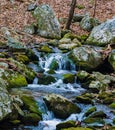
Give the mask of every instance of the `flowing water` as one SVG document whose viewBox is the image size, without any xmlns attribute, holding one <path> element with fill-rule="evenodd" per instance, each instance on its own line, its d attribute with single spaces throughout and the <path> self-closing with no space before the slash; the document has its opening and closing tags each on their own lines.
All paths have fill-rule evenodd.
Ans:
<svg viewBox="0 0 115 130">
<path fill-rule="evenodd" d="M 91 105 L 78 104 L 81 109 L 82 110 L 80 114 L 72 114 L 65 120 L 59 119 L 54 116 L 53 112 L 48 110 L 43 100 L 43 96 L 44 96 L 47 94 L 53 93 L 61 95 L 69 99 L 73 99 L 76 96 L 81 94 L 85 92 L 86 90 L 82 88 L 80 84 L 78 82 L 76 77 L 74 84 L 69 83 L 67 84 L 63 83 L 62 76 L 63 74 L 70 73 L 74 74 L 78 73 L 76 71 L 77 69 L 75 65 L 68 59 L 67 54 L 68 53 L 64 53 L 56 52 L 57 53 L 44 54 L 43 52 L 39 52 L 34 49 L 35 54 L 37 55 L 39 59 L 38 63 L 39 65 L 34 64 L 32 63 L 28 65 L 37 72 L 39 71 L 39 67 L 44 70 L 44 74 L 49 75 L 47 72 L 50 68 L 53 61 L 55 61 L 58 63 L 58 67 L 56 67 L 55 72 L 55 74 L 49 74 L 55 77 L 56 81 L 55 83 L 47 84 L 49 85 L 38 84 L 38 80 L 39 80 L 37 77 L 34 79 L 33 84 L 29 84 L 27 88 L 27 89 L 31 90 L 40 107 L 40 109 L 43 113 L 42 118 L 44 119 L 38 123 L 38 126 L 25 126 L 20 130 L 56 130 L 56 125 L 61 122 L 71 120 L 75 120 L 82 121 L 84 113 L 87 109 L 91 107 Z M 97 110 L 100 110 L 101 108 L 107 112 L 110 113 L 110 111 L 105 105 L 101 105 L 97 104 Z M 109 114 L 109 116 L 113 117 L 113 115 Z M 17 128 L 13 128 L 13 130 L 17 130 Z M 111 123 L 111 120 L 110 121 Z M 101 124 L 100 125 L 101 127 Z"/>
</svg>

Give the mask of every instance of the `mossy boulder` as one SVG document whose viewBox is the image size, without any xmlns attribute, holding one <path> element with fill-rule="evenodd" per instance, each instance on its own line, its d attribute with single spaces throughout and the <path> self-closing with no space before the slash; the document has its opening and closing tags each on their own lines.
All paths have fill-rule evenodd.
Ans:
<svg viewBox="0 0 115 130">
<path fill-rule="evenodd" d="M 38 77 L 38 84 L 42 84 L 46 85 L 56 82 L 56 80 L 53 76 L 49 75 L 40 74 Z"/>
<path fill-rule="evenodd" d="M 84 117 L 85 115 L 86 117 L 90 115 L 91 114 L 96 111 L 96 107 L 95 106 L 90 108 L 84 113 Z"/>
<path fill-rule="evenodd" d="M 66 83 L 74 83 L 75 81 L 75 75 L 70 73 L 66 73 L 68 74 L 63 74 L 63 82 Z"/>
<path fill-rule="evenodd" d="M 112 51 L 109 55 L 109 56 L 108 60 L 112 67 L 115 72 L 115 49 L 113 50 Z"/>
<path fill-rule="evenodd" d="M 93 104 L 92 98 L 93 97 L 86 94 L 82 94 L 82 95 L 76 97 L 76 101 L 82 103 L 89 104 Z"/>
<path fill-rule="evenodd" d="M 26 114 L 25 114 L 22 120 L 23 123 L 26 124 L 30 125 L 30 124 L 34 125 L 33 124 L 37 125 L 38 123 L 41 119 L 41 118 L 38 114 L 34 113 L 28 113 Z"/>
<path fill-rule="evenodd" d="M 99 25 L 93 28 L 93 31 L 92 29 L 91 33 L 88 38 L 86 42 L 87 42 L 87 44 L 95 45 L 100 46 L 106 46 L 107 44 L 114 43 L 115 41 L 114 29 L 115 25 L 115 18 L 111 19 L 110 19 Z"/>
<path fill-rule="evenodd" d="M 91 46 L 83 45 L 85 46 L 74 48 L 70 54 L 68 56 L 77 66 L 84 70 L 93 70 L 97 68 L 103 63 L 103 59 L 102 54 L 98 51 L 96 50 L 100 50 L 103 48 Z"/>
<path fill-rule="evenodd" d="M 72 127 L 68 128 L 61 129 L 63 130 L 94 130 L 90 128 L 88 128 L 84 127 L 86 128 L 82 127 Z"/>
<path fill-rule="evenodd" d="M 54 58 L 51 63 L 49 67 L 49 68 L 53 70 L 57 70 L 59 68 L 59 64 L 57 60 Z"/>
<path fill-rule="evenodd" d="M 64 128 L 75 127 L 76 125 L 75 126 L 76 122 L 74 121 L 70 121 L 72 120 L 64 122 L 63 122 L 56 125 L 56 130 L 62 130 Z"/>
<path fill-rule="evenodd" d="M 39 115 L 41 118 L 41 114 L 42 114 L 39 109 L 37 103 L 33 97 L 29 95 L 23 95 L 21 98 L 24 104 L 23 109 L 30 111 L 31 113 L 35 113 Z"/>
<path fill-rule="evenodd" d="M 108 116 L 102 111 L 96 111 L 92 113 L 92 115 L 91 113 L 89 117 L 92 118 L 106 118 Z"/>
<path fill-rule="evenodd" d="M 111 109 L 115 109 L 115 102 L 114 102 L 109 105 L 109 106 Z"/>
<path fill-rule="evenodd" d="M 55 16 L 55 15 L 52 9 L 49 5 L 44 4 L 42 5 L 36 6 L 38 7 L 34 10 L 33 15 L 34 17 L 37 21 L 37 26 L 38 30 L 37 31 L 39 35 L 47 38 L 54 38 L 56 39 L 61 37 L 60 25 L 56 17 Z"/>
<path fill-rule="evenodd" d="M 49 110 L 53 111 L 56 117 L 63 118 L 64 119 L 71 115 L 73 113 L 79 113 L 81 111 L 79 107 L 70 101 L 63 97 L 58 95 L 52 94 L 49 95 L 45 97 L 44 96 L 44 100 Z"/>
<path fill-rule="evenodd" d="M 114 117 L 113 122 L 115 125 L 115 119 Z"/>
</svg>

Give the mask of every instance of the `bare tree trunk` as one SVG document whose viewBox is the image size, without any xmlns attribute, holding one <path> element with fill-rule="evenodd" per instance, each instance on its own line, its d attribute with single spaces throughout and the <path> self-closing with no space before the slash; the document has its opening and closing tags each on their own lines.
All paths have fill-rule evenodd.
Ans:
<svg viewBox="0 0 115 130">
<path fill-rule="evenodd" d="M 70 27 L 74 13 L 75 8 L 76 4 L 76 0 L 72 0 L 71 7 L 69 12 L 69 16 L 66 24 L 66 29 L 70 29 Z"/>
<path fill-rule="evenodd" d="M 94 3 L 94 7 L 93 18 L 94 18 L 96 14 L 96 12 L 97 0 L 93 1 L 96 3 Z"/>
</svg>

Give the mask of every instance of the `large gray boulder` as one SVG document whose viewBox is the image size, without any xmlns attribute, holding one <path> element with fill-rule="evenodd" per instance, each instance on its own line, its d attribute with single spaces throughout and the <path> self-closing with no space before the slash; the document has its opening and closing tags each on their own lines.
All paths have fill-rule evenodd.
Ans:
<svg viewBox="0 0 115 130">
<path fill-rule="evenodd" d="M 12 112 L 11 105 L 11 101 L 7 90 L 6 89 L 6 82 L 2 79 L 0 77 L 0 122 L 2 120 Z"/>
<path fill-rule="evenodd" d="M 68 55 L 69 57 L 76 65 L 77 66 L 85 70 L 91 70 L 95 69 L 103 63 L 103 59 L 102 54 L 98 51 L 102 49 L 101 47 L 97 47 L 84 45 L 85 46 L 79 47 L 78 47 L 72 50 L 72 52 Z"/>
<path fill-rule="evenodd" d="M 115 41 L 115 18 L 108 20 L 105 22 L 93 28 L 93 29 L 89 37 L 86 42 L 88 43 L 86 44 L 90 44 L 100 46 L 104 46 L 110 43 L 114 43 Z"/>
<path fill-rule="evenodd" d="M 61 36 L 60 25 L 56 17 L 55 16 L 55 15 L 52 9 L 49 5 L 40 5 L 34 10 L 33 15 L 37 21 L 38 34 L 41 36 L 48 38 L 60 38 Z"/>
<path fill-rule="evenodd" d="M 79 113 L 81 111 L 79 107 L 70 101 L 63 97 L 59 95 L 51 94 L 49 95 L 44 97 L 44 100 L 49 109 L 53 111 L 56 117 L 63 118 L 64 119 L 71 115 L 73 113 Z"/>
</svg>

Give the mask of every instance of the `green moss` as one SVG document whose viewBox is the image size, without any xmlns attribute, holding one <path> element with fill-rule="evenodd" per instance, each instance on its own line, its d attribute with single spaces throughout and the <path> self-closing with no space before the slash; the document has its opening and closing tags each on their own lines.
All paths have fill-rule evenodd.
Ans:
<svg viewBox="0 0 115 130">
<path fill-rule="evenodd" d="M 115 119 L 114 117 L 113 122 L 115 125 Z"/>
<path fill-rule="evenodd" d="M 72 41 L 74 38 L 78 38 L 78 36 L 70 32 L 68 33 L 66 33 L 63 38 L 70 38 Z"/>
<path fill-rule="evenodd" d="M 115 102 L 114 102 L 109 105 L 109 106 L 111 109 L 115 109 Z"/>
<path fill-rule="evenodd" d="M 22 122 L 19 120 L 13 120 L 9 122 L 12 123 L 14 125 L 20 124 Z"/>
<path fill-rule="evenodd" d="M 57 59 L 53 59 L 52 62 L 49 67 L 50 69 L 55 70 L 59 68 L 59 65 L 57 61 L 55 60 Z"/>
<path fill-rule="evenodd" d="M 86 7 L 83 5 L 77 5 L 76 7 L 79 9 L 84 9 Z"/>
<path fill-rule="evenodd" d="M 18 74 L 12 74 L 7 77 L 8 87 L 9 88 L 18 87 L 22 87 L 27 86 L 27 82 L 25 77 L 23 75 L 16 73 Z"/>
<path fill-rule="evenodd" d="M 104 124 L 104 120 L 100 117 L 101 118 L 95 118 L 87 117 L 83 122 L 87 124 L 95 123 L 99 123 Z"/>
<path fill-rule="evenodd" d="M 94 130 L 90 128 L 77 127 L 73 128 L 75 127 L 71 127 L 71 128 L 60 129 L 63 130 Z"/>
<path fill-rule="evenodd" d="M 77 102 L 88 104 L 92 104 L 93 103 L 92 98 L 88 97 L 85 95 L 80 95 L 82 96 L 77 96 L 76 99 Z"/>
<path fill-rule="evenodd" d="M 73 74 L 67 73 L 69 74 L 63 74 L 63 82 L 66 83 L 74 83 L 75 81 L 75 76 Z"/>
<path fill-rule="evenodd" d="M 87 116 L 88 116 L 92 113 L 96 111 L 96 107 L 92 107 L 90 108 L 86 111 L 84 115 Z"/>
<path fill-rule="evenodd" d="M 52 70 L 48 70 L 47 73 L 50 74 L 55 74 L 55 71 L 51 69 Z"/>
<path fill-rule="evenodd" d="M 32 124 L 36 124 L 37 126 L 38 122 L 42 119 L 41 118 L 38 114 L 34 113 L 28 113 L 30 114 L 25 114 L 25 115 L 22 120 L 25 124 L 30 124 L 28 125 Z"/>
<path fill-rule="evenodd" d="M 75 127 L 75 123 L 77 122 L 73 121 L 70 120 L 70 121 L 63 122 L 58 124 L 57 126 L 56 124 L 56 130 L 61 130 L 63 128 Z"/>
<path fill-rule="evenodd" d="M 41 115 L 41 113 L 38 107 L 37 103 L 32 96 L 29 96 L 23 95 L 21 98 L 24 104 L 24 109 L 26 109 L 33 113 L 35 113 L 39 115 L 40 117 Z"/>
<path fill-rule="evenodd" d="M 51 53 L 52 52 L 52 48 L 51 50 L 47 45 L 43 45 L 45 46 L 42 46 L 40 50 L 44 52 Z"/>
<path fill-rule="evenodd" d="M 21 54 L 16 56 L 16 60 L 25 64 L 29 63 L 30 60 L 29 59 L 26 55 L 23 55 Z"/>
</svg>

